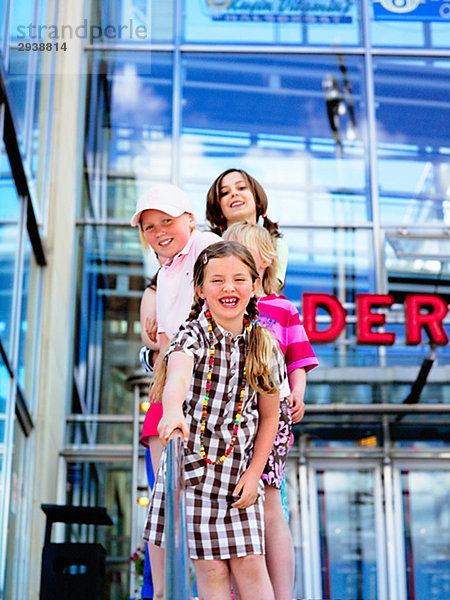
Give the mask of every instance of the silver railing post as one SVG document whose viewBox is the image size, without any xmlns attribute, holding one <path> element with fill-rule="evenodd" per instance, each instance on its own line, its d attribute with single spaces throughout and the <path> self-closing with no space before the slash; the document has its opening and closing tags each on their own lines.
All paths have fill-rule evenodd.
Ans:
<svg viewBox="0 0 450 600">
<path fill-rule="evenodd" d="M 187 548 L 185 505 L 184 470 L 184 450 L 181 432 L 177 429 L 170 437 L 167 448 L 165 490 L 165 531 L 164 596 L 165 600 L 191 600 L 189 580 L 189 561 Z"/>
</svg>

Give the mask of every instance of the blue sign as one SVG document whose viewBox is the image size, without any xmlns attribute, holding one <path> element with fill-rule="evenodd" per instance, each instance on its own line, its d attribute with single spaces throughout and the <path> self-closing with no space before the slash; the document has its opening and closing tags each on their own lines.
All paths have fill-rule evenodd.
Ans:
<svg viewBox="0 0 450 600">
<path fill-rule="evenodd" d="M 217 21 L 262 22 L 293 23 L 352 23 L 352 17 L 350 13 L 355 0 L 228 0 L 206 0 L 206 5 L 213 20 Z"/>
<path fill-rule="evenodd" d="M 450 0 L 373 0 L 374 19 L 379 21 L 382 20 L 398 20 L 431 21 L 450 22 Z"/>
</svg>

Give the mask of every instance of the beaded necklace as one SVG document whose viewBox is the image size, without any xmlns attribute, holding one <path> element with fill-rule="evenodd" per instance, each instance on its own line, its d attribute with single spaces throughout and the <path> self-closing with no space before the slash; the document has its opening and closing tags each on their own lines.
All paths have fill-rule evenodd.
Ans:
<svg viewBox="0 0 450 600">
<path fill-rule="evenodd" d="M 200 450 L 202 458 L 209 464 L 216 465 L 220 464 L 229 456 L 236 441 L 242 409 L 245 392 L 245 388 L 247 379 L 246 374 L 247 353 L 248 348 L 246 349 L 244 367 L 242 380 L 240 388 L 240 397 L 236 415 L 232 438 L 229 446 L 221 457 L 217 460 L 213 461 L 207 457 L 204 444 L 204 436 L 206 424 L 207 410 L 209 399 L 211 384 L 212 371 L 214 362 L 214 355 L 215 353 L 213 337 L 213 331 L 210 311 L 208 309 L 206 316 L 208 323 L 208 328 L 210 348 L 209 368 L 206 380 L 206 392 L 203 404 L 200 437 Z M 244 323 L 248 333 L 250 329 L 250 324 L 244 317 Z"/>
</svg>

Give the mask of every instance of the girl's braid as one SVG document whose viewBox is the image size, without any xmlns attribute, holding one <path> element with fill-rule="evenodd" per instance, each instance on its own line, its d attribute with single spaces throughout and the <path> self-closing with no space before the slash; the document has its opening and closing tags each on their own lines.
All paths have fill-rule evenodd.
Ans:
<svg viewBox="0 0 450 600">
<path fill-rule="evenodd" d="M 196 320 L 200 314 L 204 303 L 204 299 L 200 298 L 196 292 L 194 296 L 194 301 L 191 307 L 191 310 L 188 316 L 187 320 L 190 321 Z"/>
<path fill-rule="evenodd" d="M 253 321 L 257 319 L 259 315 L 259 311 L 257 305 L 258 301 L 256 297 L 257 296 L 254 296 L 250 298 L 250 299 L 247 306 L 247 313 L 250 319 L 250 321 Z"/>
</svg>

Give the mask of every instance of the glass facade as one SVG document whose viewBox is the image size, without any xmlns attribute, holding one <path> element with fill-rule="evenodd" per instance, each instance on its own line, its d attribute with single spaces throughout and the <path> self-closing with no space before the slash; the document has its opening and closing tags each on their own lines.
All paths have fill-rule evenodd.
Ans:
<svg viewBox="0 0 450 600">
<path fill-rule="evenodd" d="M 448 51 L 426 58 L 421 53 L 438 45 L 439 33 L 448 23 L 383 20 L 372 3 L 337 2 L 326 14 L 295 9 L 293 3 L 215 2 L 188 0 L 167 7 L 167 20 L 154 18 L 153 47 L 137 40 L 126 49 L 105 40 L 106 50 L 93 43 L 87 52 L 91 66 L 87 97 L 85 157 L 88 175 L 80 212 L 78 335 L 75 356 L 73 411 L 80 414 L 70 425 L 69 447 L 78 439 L 106 453 L 112 444 L 132 442 L 123 423 L 101 423 L 83 433 L 83 412 L 130 414 L 135 400 L 124 383 L 138 366 L 139 331 L 138 310 L 145 277 L 155 272 L 155 262 L 143 253 L 128 221 L 141 188 L 158 181 L 175 181 L 190 194 L 199 226 L 204 227 L 206 190 L 219 172 L 232 166 L 245 169 L 262 182 L 269 196 L 269 215 L 280 223 L 290 253 L 284 294 L 300 307 L 303 293 L 333 294 L 347 308 L 347 328 L 335 342 L 315 346 L 321 365 L 308 384 L 307 401 L 311 405 L 403 403 L 429 350 L 427 341 L 412 347 L 405 344 L 404 291 L 442 293 L 448 299 L 448 264 L 444 229 L 447 223 L 449 138 Z M 386 515 L 382 515 L 377 471 L 335 471 L 327 466 L 306 484 L 318 502 L 316 538 L 319 558 L 315 567 L 323 576 L 306 575 L 307 558 L 299 542 L 298 592 L 333 597 L 388 598 L 391 573 L 382 544 Z M 381 418 L 371 417 L 361 421 L 344 414 L 341 418 L 308 416 L 296 432 L 299 450 L 307 439 L 302 456 L 349 454 L 374 438 L 365 451 L 376 455 L 381 447 L 407 437 L 434 437 L 438 448 L 443 430 L 404 417 L 401 428 L 393 418 L 387 432 Z M 398 303 L 387 317 L 388 327 L 397 337 L 394 347 L 356 345 L 356 294 L 391 292 Z M 424 388 L 422 402 L 447 403 L 446 366 L 449 359 L 448 347 L 437 348 L 442 383 Z M 347 493 L 348 523 L 332 507 L 339 504 Z M 386 44 L 382 31 L 402 31 L 392 44 Z M 108 10 L 106 2 L 98 23 L 116 22 Z M 388 365 L 407 370 L 399 380 L 386 369 Z M 347 560 L 339 554 L 345 537 Z M 363 525 L 358 529 L 354 515 L 359 515 Z M 139 524 L 130 539 L 139 539 Z M 156 6 L 147 2 L 147 15 Z M 417 256 L 408 256 L 412 244 Z"/>
<path fill-rule="evenodd" d="M 0 60 L 1 64 L 0 145 L 0 290 L 0 582 L 0 598 L 27 598 L 30 562 L 29 524 L 32 493 L 33 463 L 31 459 L 35 446 L 35 430 L 39 401 L 39 359 L 41 348 L 41 322 L 43 283 L 43 268 L 46 260 L 43 251 L 43 230 L 46 225 L 44 214 L 47 201 L 50 146 L 53 77 L 42 75 L 42 58 L 36 53 L 18 51 L 18 28 L 26 23 L 45 23 L 55 3 L 37 0 L 32 2 L 2 2 L 0 9 Z"/>
<path fill-rule="evenodd" d="M 450 301 L 449 221 L 450 217 L 450 21 L 442 0 L 404 2 L 339 0 L 310 3 L 269 0 L 131 0 L 87 2 L 72 19 L 66 3 L 55 0 L 0 1 L 1 103 L 0 304 L 0 598 L 23 599 L 28 580 L 37 579 L 29 564 L 24 524 L 30 513 L 31 495 L 23 491 L 34 477 L 33 466 L 23 468 L 39 433 L 38 414 L 55 398 L 42 392 L 57 376 L 40 360 L 45 347 L 65 348 L 68 377 L 58 401 L 65 415 L 65 428 L 58 442 L 58 503 L 106 506 L 114 521 L 112 528 L 66 527 L 61 539 L 99 541 L 107 548 L 108 598 L 139 597 L 139 581 L 129 557 L 139 545 L 145 512 L 136 499 L 148 493 L 139 433 L 148 386 L 137 359 L 140 346 L 139 306 L 147 278 L 156 271 L 156 259 L 143 251 L 136 231 L 128 225 L 139 193 L 154 182 L 178 183 L 191 197 L 199 229 L 205 229 L 205 194 L 218 173 L 230 167 L 245 169 L 263 184 L 269 199 L 268 217 L 278 222 L 290 252 L 284 293 L 302 311 L 304 293 L 332 295 L 347 311 L 345 327 L 334 341 L 313 344 L 321 365 L 308 376 L 306 418 L 294 428 L 295 441 L 288 467 L 287 492 L 296 556 L 296 598 L 416 600 L 428 589 L 431 598 L 448 598 L 448 496 L 441 482 L 449 475 L 443 453 L 448 449 L 450 345 L 431 347 L 424 327 L 421 344 L 407 345 L 404 301 L 407 294 L 435 294 Z M 74 253 L 62 267 L 70 274 L 66 286 L 69 327 L 51 340 L 41 321 L 58 251 L 50 218 L 61 208 L 74 211 Z M 23 27 L 82 24 L 82 65 L 70 85 L 81 107 L 71 112 L 60 98 L 67 81 L 60 73 L 70 55 L 22 51 Z M 397 334 L 394 345 L 358 344 L 358 294 L 392 294 L 395 303 L 386 313 L 385 330 Z M 78 129 L 78 145 L 69 170 L 51 170 L 51 163 L 63 152 L 52 145 L 52 137 L 74 121 Z M 78 182 L 52 204 L 52 188 L 74 172 Z M 320 309 L 317 314 L 319 329 L 329 327 L 331 315 Z M 419 375 L 429 359 L 434 365 L 423 381 Z M 410 402 L 410 414 L 388 410 Z M 12 577 L 17 568 L 24 575 L 19 586 Z M 449 335 L 450 316 L 442 324 Z"/>
</svg>

